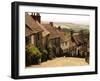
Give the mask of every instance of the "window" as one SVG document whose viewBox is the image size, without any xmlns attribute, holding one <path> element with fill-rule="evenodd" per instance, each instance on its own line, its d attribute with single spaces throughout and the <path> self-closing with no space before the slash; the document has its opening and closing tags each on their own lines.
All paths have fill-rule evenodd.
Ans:
<svg viewBox="0 0 100 81">
<path fill-rule="evenodd" d="M 27 37 L 25 37 L 25 43 L 27 44 L 31 43 L 31 37 L 29 36 Z"/>
</svg>

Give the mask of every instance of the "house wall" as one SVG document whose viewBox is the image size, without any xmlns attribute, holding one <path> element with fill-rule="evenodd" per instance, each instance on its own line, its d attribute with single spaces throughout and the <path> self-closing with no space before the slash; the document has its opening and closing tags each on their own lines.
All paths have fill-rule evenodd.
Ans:
<svg viewBox="0 0 100 81">
<path fill-rule="evenodd" d="M 25 41 L 26 45 L 28 44 L 32 44 L 38 48 L 41 49 L 43 48 L 42 36 L 42 32 L 37 32 L 39 33 L 36 33 L 32 35 L 25 37 Z"/>
<path fill-rule="evenodd" d="M 48 35 L 44 37 L 43 40 L 43 48 L 46 49 L 47 49 L 48 45 L 49 37 L 49 35 Z"/>
<path fill-rule="evenodd" d="M 43 47 L 43 45 L 42 38 L 43 40 L 42 36 L 42 32 L 37 32 L 39 33 L 35 33 L 34 36 L 34 45 L 41 50 Z"/>
<path fill-rule="evenodd" d="M 61 56 L 60 49 L 60 38 L 55 38 L 50 40 L 53 47 L 53 50 L 56 56 Z"/>
<path fill-rule="evenodd" d="M 63 50 L 67 49 L 67 45 L 66 42 L 62 42 L 60 45 L 62 49 Z"/>
</svg>

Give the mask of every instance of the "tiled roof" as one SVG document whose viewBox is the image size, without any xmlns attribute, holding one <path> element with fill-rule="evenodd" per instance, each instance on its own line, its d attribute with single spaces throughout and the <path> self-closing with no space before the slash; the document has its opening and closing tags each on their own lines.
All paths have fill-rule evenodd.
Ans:
<svg viewBox="0 0 100 81">
<path fill-rule="evenodd" d="M 33 16 L 31 16 L 27 14 L 25 14 L 25 24 L 31 29 L 33 33 L 35 33 L 43 31 L 36 22 L 32 17 Z"/>
<path fill-rule="evenodd" d="M 83 38 L 80 34 L 81 33 L 74 33 L 73 36 L 73 38 L 76 44 L 79 45 L 84 43 L 84 39 Z"/>
<path fill-rule="evenodd" d="M 42 34 L 43 37 L 47 36 L 47 35 L 51 33 L 41 24 L 37 21 L 36 22 L 40 27 L 43 31 Z"/>
<path fill-rule="evenodd" d="M 43 24 L 43 25 L 50 33 L 50 34 L 49 38 L 52 39 L 60 37 L 55 28 L 51 26 L 48 24 Z"/>
<path fill-rule="evenodd" d="M 61 41 L 62 42 L 66 42 L 68 40 L 66 36 L 65 38 L 64 32 L 60 31 L 56 29 L 57 32 L 60 37 Z"/>
<path fill-rule="evenodd" d="M 29 36 L 29 35 L 33 34 L 33 32 L 26 24 L 25 29 L 25 36 Z"/>
</svg>

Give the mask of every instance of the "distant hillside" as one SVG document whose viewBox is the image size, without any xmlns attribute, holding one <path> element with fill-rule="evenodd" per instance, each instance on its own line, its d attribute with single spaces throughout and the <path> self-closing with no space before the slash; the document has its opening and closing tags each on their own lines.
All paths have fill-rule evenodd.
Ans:
<svg viewBox="0 0 100 81">
<path fill-rule="evenodd" d="M 54 23 L 54 26 L 58 27 L 59 26 L 64 30 L 65 28 L 65 31 L 69 31 L 71 29 L 75 31 L 79 31 L 80 30 L 85 29 L 89 30 L 89 25 L 78 24 L 70 23 Z"/>
</svg>

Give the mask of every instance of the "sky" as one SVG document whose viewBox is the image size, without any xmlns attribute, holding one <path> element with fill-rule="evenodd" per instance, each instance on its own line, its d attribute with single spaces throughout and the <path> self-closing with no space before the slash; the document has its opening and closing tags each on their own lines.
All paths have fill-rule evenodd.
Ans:
<svg viewBox="0 0 100 81">
<path fill-rule="evenodd" d="M 62 22 L 60 23 L 65 22 L 67 22 L 79 24 L 89 24 L 90 15 L 89 17 L 89 15 L 85 15 L 71 14 L 58 14 L 48 13 L 50 14 L 46 13 L 40 13 L 42 23 L 43 22 Z"/>
</svg>

